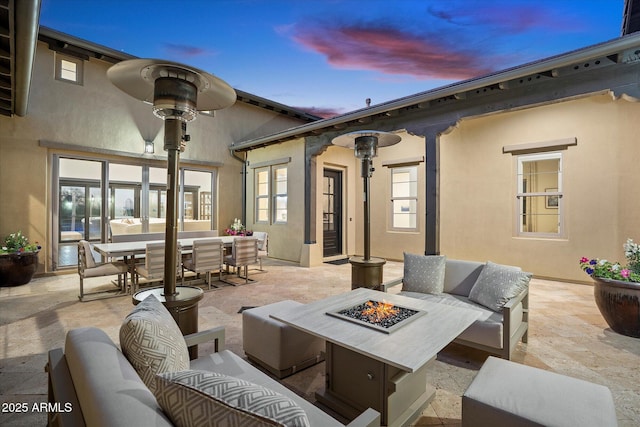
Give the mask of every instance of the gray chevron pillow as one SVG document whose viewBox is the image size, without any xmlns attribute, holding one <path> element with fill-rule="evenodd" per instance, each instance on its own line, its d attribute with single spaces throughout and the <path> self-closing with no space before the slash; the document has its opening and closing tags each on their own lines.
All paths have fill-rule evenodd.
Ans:
<svg viewBox="0 0 640 427">
<path fill-rule="evenodd" d="M 166 307 L 151 294 L 144 301 L 140 302 L 126 318 L 121 326 L 119 334 L 120 344 L 123 353 L 149 389 L 153 392 L 156 384 L 155 375 L 159 373 L 189 369 L 190 365 L 189 353 L 181 331 Z"/>
<path fill-rule="evenodd" d="M 240 379 L 208 371 L 187 370 L 180 372 L 169 372 L 156 375 L 157 384 L 155 394 L 157 401 L 167 415 L 176 426 L 230 426 L 247 427 L 270 426 L 305 427 L 310 425 L 305 411 L 291 399 L 265 387 Z"/>
<path fill-rule="evenodd" d="M 403 291 L 438 294 L 443 293 L 445 273 L 446 257 L 433 255 L 431 256 L 404 253 L 404 260 Z"/>
<path fill-rule="evenodd" d="M 469 300 L 476 302 L 496 312 L 501 312 L 505 304 L 512 298 L 520 294 L 529 284 L 532 274 L 521 271 L 519 267 L 500 265 L 488 261 L 481 271 L 469 294 Z"/>
</svg>

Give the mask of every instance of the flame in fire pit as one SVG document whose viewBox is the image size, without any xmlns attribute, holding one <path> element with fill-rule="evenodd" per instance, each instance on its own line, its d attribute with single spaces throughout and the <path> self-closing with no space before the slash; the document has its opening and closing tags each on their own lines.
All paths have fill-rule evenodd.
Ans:
<svg viewBox="0 0 640 427">
<path fill-rule="evenodd" d="M 383 320 L 396 315 L 400 311 L 392 303 L 388 303 L 383 300 L 382 302 L 366 301 L 366 308 L 362 310 L 362 315 L 367 317 L 371 322 L 378 323 L 382 322 Z"/>
</svg>

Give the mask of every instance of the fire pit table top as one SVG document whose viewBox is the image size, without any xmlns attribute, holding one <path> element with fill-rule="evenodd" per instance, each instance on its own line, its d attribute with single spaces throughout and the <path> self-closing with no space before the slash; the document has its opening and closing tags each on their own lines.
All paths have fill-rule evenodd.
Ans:
<svg viewBox="0 0 640 427">
<path fill-rule="evenodd" d="M 275 319 L 311 334 L 408 372 L 414 372 L 425 364 L 469 326 L 481 315 L 478 311 L 432 303 L 423 300 L 386 293 L 364 288 L 358 288 L 348 293 L 333 296 L 271 315 Z M 391 334 L 384 333 L 378 330 L 328 314 L 369 300 L 386 302 L 410 309 L 426 312 L 398 328 Z"/>
</svg>

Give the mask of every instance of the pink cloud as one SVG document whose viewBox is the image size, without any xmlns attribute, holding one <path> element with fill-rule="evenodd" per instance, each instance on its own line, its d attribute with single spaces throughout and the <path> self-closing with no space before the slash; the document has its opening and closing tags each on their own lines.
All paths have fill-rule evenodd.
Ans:
<svg viewBox="0 0 640 427">
<path fill-rule="evenodd" d="M 169 54 L 174 56 L 185 57 L 194 57 L 206 55 L 211 53 L 205 49 L 193 46 L 176 44 L 166 43 L 164 45 L 164 50 Z"/>
<path fill-rule="evenodd" d="M 443 79 L 464 79 L 491 72 L 490 68 L 484 66 L 480 56 L 452 46 L 442 38 L 424 37 L 387 27 L 345 26 L 341 27 L 317 28 L 299 30 L 294 37 L 296 41 L 308 48 L 326 56 L 329 63 L 336 67 L 348 69 L 366 69 L 379 71 L 388 74 L 401 74 L 410 75 L 422 79 L 436 78 Z"/>
<path fill-rule="evenodd" d="M 325 119 L 337 116 L 344 113 L 343 109 L 326 108 L 318 107 L 293 107 L 299 110 Z"/>
<path fill-rule="evenodd" d="M 451 25 L 480 28 L 484 32 L 492 33 L 499 32 L 503 37 L 512 34 L 519 34 L 533 30 L 550 30 L 560 32 L 567 32 L 582 28 L 584 24 L 576 13 L 572 14 L 560 12 L 556 9 L 546 9 L 537 2 L 533 4 L 521 4 L 510 2 L 489 4 L 482 2 L 472 3 L 474 2 L 465 3 L 465 7 L 457 7 L 453 4 L 447 4 L 449 9 L 441 9 L 434 7 L 429 8 L 428 13 L 436 19 Z"/>
</svg>

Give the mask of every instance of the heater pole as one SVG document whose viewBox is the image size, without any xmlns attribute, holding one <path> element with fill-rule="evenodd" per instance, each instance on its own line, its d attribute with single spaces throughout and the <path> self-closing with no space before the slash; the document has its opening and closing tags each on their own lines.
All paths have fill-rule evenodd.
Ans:
<svg viewBox="0 0 640 427">
<path fill-rule="evenodd" d="M 371 159 L 367 158 L 363 158 L 361 162 L 364 192 L 363 199 L 364 197 L 364 261 L 368 261 L 371 259 L 370 254 L 370 205 L 369 201 L 370 195 L 370 187 L 369 189 L 370 179 Z"/>
<path fill-rule="evenodd" d="M 168 156 L 167 181 L 167 202 L 166 217 L 165 240 L 164 295 L 167 296 L 172 296 L 176 295 L 176 277 L 177 255 L 177 226 L 178 204 L 179 168 L 180 146 L 184 136 L 183 127 L 184 123 L 180 120 L 176 119 L 165 119 L 165 135 L 164 148 L 167 152 Z"/>
</svg>

